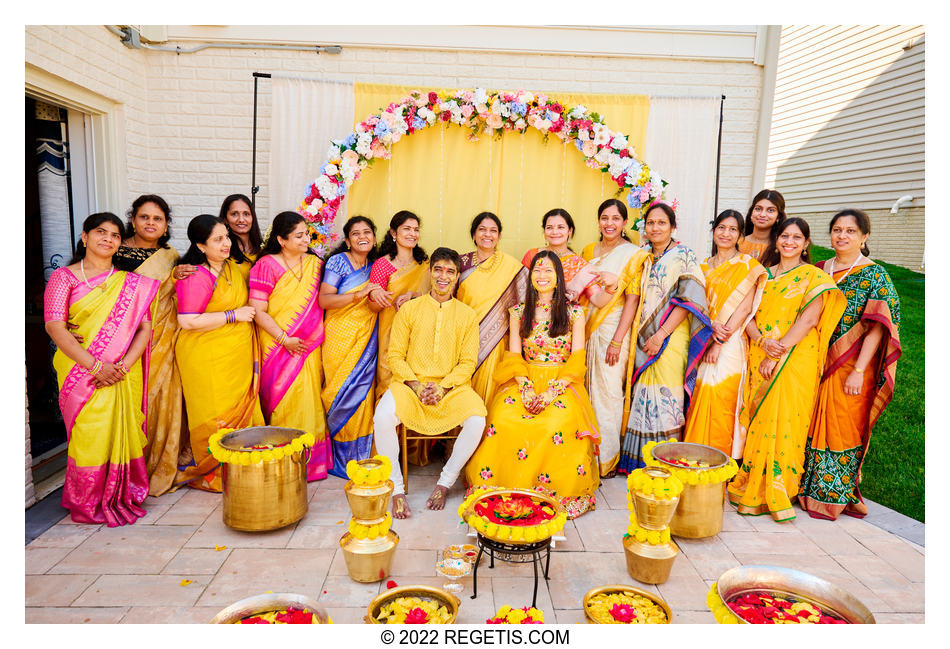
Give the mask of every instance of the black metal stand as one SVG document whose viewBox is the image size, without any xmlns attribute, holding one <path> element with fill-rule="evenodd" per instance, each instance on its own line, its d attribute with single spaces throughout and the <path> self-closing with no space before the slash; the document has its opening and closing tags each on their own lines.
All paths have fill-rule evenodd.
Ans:
<svg viewBox="0 0 950 649">
<path fill-rule="evenodd" d="M 489 568 L 493 569 L 497 551 L 499 560 L 514 563 L 523 563 L 531 560 L 534 571 L 534 587 L 531 606 L 535 608 L 538 586 L 538 567 L 542 561 L 542 553 L 546 554 L 545 562 L 543 571 L 544 579 L 548 580 L 551 550 L 551 537 L 539 542 L 527 544 L 508 544 L 492 540 L 478 534 L 477 539 L 479 550 L 474 566 L 473 575 L 473 594 L 470 599 L 477 599 L 477 573 L 480 560 L 485 550 L 489 551 L 490 561 Z"/>
</svg>

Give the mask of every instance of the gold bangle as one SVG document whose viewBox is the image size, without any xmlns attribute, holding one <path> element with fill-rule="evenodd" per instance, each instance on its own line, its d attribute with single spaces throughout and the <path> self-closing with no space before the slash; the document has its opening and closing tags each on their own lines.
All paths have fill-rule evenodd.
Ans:
<svg viewBox="0 0 950 649">
<path fill-rule="evenodd" d="M 612 341 L 608 344 L 609 347 L 620 348 L 622 347 L 622 342 Z"/>
<path fill-rule="evenodd" d="M 276 342 L 279 346 L 283 344 L 287 337 L 287 336 L 286 332 L 282 330 L 280 335 L 277 337 Z"/>
<path fill-rule="evenodd" d="M 854 371 L 860 374 L 865 372 L 866 371 L 866 367 L 865 369 L 858 369 L 856 366 L 853 371 Z"/>
</svg>

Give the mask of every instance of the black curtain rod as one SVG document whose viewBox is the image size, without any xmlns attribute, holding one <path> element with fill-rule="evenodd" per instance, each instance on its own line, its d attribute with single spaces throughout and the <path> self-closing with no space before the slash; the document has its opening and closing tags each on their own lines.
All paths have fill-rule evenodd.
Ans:
<svg viewBox="0 0 950 649">
<path fill-rule="evenodd" d="M 256 183 L 256 155 L 257 133 L 258 95 L 258 79 L 263 78 L 272 78 L 271 73 L 254 72 L 252 74 L 254 84 L 253 97 L 253 116 L 252 139 L 252 170 L 251 189 L 250 196 L 253 209 L 256 202 L 256 195 L 260 188 Z"/>
<path fill-rule="evenodd" d="M 718 134 L 717 153 L 716 176 L 715 187 L 714 210 L 712 216 L 714 221 L 717 215 L 718 205 L 721 159 L 722 139 L 723 117 L 723 108 L 726 97 L 723 93 L 721 96 L 720 111 L 719 127 Z"/>
</svg>

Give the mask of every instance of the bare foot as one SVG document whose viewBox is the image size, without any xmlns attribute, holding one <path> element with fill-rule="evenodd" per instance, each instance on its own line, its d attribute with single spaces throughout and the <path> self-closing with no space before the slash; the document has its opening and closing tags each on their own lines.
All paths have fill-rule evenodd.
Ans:
<svg viewBox="0 0 950 649">
<path fill-rule="evenodd" d="M 434 510 L 442 510 L 445 505 L 446 494 L 448 493 L 449 488 L 437 484 L 426 503 L 427 509 Z"/>
<path fill-rule="evenodd" d="M 609 479 L 613 478 L 617 475 L 617 471 L 615 470 L 611 470 L 613 471 L 610 471 L 606 474 L 601 476 L 601 479 Z"/>
<path fill-rule="evenodd" d="M 392 517 L 398 519 L 405 519 L 411 517 L 411 512 L 409 507 L 407 497 L 403 494 L 392 496 Z"/>
</svg>

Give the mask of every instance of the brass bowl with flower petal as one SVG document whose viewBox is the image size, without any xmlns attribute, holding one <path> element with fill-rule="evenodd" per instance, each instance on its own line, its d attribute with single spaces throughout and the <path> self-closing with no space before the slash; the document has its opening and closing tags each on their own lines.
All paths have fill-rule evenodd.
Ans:
<svg viewBox="0 0 950 649">
<path fill-rule="evenodd" d="M 318 619 L 320 624 L 327 624 L 332 623 L 326 609 L 312 598 L 304 595 L 289 593 L 266 593 L 245 598 L 234 603 L 224 609 L 214 616 L 210 622 L 212 624 L 234 624 L 247 617 L 283 610 L 292 607 L 301 610 L 305 609 L 313 613 Z"/>
<path fill-rule="evenodd" d="M 671 534 L 685 538 L 705 538 L 717 535 L 722 529 L 723 507 L 726 486 L 725 482 L 692 485 L 684 482 L 684 488 L 669 524 Z M 701 471 L 724 467 L 729 461 L 729 457 L 717 449 L 701 444 L 681 442 L 660 443 L 653 448 L 653 457 L 664 466 L 689 471 Z M 682 459 L 707 463 L 710 467 L 700 468 L 692 468 L 674 464 L 672 459 Z"/>
<path fill-rule="evenodd" d="M 370 604 L 368 608 L 368 613 L 363 620 L 368 624 L 383 624 L 377 618 L 382 607 L 401 597 L 416 597 L 434 602 L 440 606 L 445 605 L 450 615 L 449 624 L 453 624 L 457 618 L 460 602 L 458 598 L 446 591 L 436 587 L 420 585 L 410 585 L 392 588 L 378 595 Z"/>
<path fill-rule="evenodd" d="M 660 606 L 663 610 L 667 619 L 666 624 L 671 624 L 673 619 L 673 614 L 667 602 L 658 595 L 636 587 L 624 585 L 607 585 L 590 590 L 585 595 L 582 601 L 582 607 L 584 610 L 586 620 L 588 624 L 597 624 L 601 623 L 593 619 L 588 610 L 588 604 L 594 598 L 600 595 L 608 595 L 616 593 L 639 595 L 651 600 Z"/>
<path fill-rule="evenodd" d="M 470 516 L 475 515 L 475 506 L 483 500 L 489 497 L 511 495 L 522 495 L 527 496 L 548 506 L 554 510 L 554 517 L 547 522 L 551 522 L 559 515 L 566 512 L 563 506 L 553 497 L 536 491 L 525 489 L 488 489 L 474 500 L 461 513 L 462 520 L 466 520 Z M 553 535 L 539 536 L 532 541 L 511 539 L 489 534 L 479 531 L 480 535 L 491 540 L 510 545 L 527 545 L 541 542 Z M 511 525 L 511 527 L 521 527 L 523 526 Z"/>
</svg>

